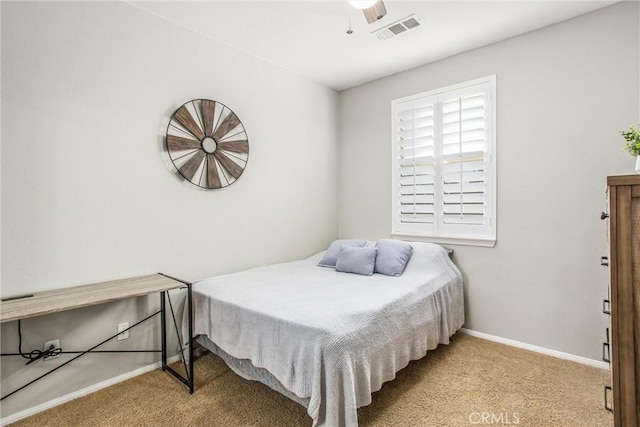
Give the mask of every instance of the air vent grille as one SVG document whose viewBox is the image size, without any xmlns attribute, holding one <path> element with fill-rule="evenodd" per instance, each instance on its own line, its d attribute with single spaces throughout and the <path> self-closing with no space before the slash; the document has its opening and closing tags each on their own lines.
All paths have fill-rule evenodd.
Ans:
<svg viewBox="0 0 640 427">
<path fill-rule="evenodd" d="M 380 40 L 386 40 L 393 37 L 408 31 L 419 27 L 422 25 L 421 23 L 415 14 L 413 14 L 390 24 L 382 28 L 373 31 L 372 33 Z"/>
</svg>

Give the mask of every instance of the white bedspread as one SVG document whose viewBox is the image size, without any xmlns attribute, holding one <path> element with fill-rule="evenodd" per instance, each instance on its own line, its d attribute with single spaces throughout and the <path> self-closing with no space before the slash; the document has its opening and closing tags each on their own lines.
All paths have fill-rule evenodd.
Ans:
<svg viewBox="0 0 640 427">
<path fill-rule="evenodd" d="M 318 255 L 305 260 L 269 266 L 203 280 L 193 285 L 194 318 L 194 336 L 204 334 L 227 353 L 238 359 L 249 359 L 255 366 L 268 370 L 286 388 L 301 398 L 309 398 L 308 413 L 312 418 L 314 426 L 357 426 L 357 408 L 371 403 L 371 393 L 377 391 L 411 360 L 419 359 L 440 343 L 448 343 L 451 335 L 462 326 L 464 319 L 462 279 L 459 271 L 441 246 L 424 243 L 413 243 L 413 255 L 403 275 L 399 277 L 390 277 L 378 274 L 366 276 L 337 272 L 333 269 L 316 266 Z"/>
</svg>

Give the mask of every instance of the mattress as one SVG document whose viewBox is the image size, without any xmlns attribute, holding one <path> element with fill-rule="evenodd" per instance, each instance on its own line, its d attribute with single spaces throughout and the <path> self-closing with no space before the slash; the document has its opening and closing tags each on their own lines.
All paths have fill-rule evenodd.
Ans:
<svg viewBox="0 0 640 427">
<path fill-rule="evenodd" d="M 371 395 L 411 361 L 422 357 L 439 344 L 449 344 L 449 339 L 464 323 L 462 275 L 441 246 L 425 243 L 412 243 L 413 255 L 401 277 L 391 277 L 378 274 L 366 276 L 337 272 L 333 269 L 316 266 L 322 253 L 307 259 L 268 266 L 202 280 L 193 284 L 194 337 L 201 336 L 201 342 L 214 349 L 237 373 L 263 382 L 305 406 L 315 426 L 357 426 L 357 408 L 371 403 Z"/>
</svg>

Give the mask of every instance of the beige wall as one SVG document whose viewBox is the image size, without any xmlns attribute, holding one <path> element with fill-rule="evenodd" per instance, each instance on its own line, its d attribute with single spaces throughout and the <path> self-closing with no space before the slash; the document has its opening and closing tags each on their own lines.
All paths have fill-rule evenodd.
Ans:
<svg viewBox="0 0 640 427">
<path fill-rule="evenodd" d="M 339 236 L 377 239 L 391 234 L 390 103 L 393 99 L 489 75 L 497 74 L 498 235 L 496 248 L 456 247 L 455 259 L 465 276 L 467 328 L 493 335 L 593 359 L 600 358 L 606 318 L 601 312 L 602 299 L 606 297 L 607 270 L 599 265 L 599 257 L 607 253 L 605 225 L 598 215 L 605 207 L 606 175 L 633 172 L 634 159 L 619 151 L 624 142 L 617 131 L 639 121 L 639 15 L 637 2 L 623 2 L 552 26 L 341 92 L 341 119 L 339 161 Z"/>
<path fill-rule="evenodd" d="M 190 280 L 311 255 L 337 237 L 337 167 L 338 93 L 251 56 L 170 23 L 123 2 L 2 2 L 2 296 L 159 272 Z M 162 126 L 177 106 L 193 98 L 211 98 L 225 103 L 241 118 L 251 141 L 248 167 L 238 182 L 223 190 L 204 191 L 176 179 L 160 153 Z M 24 350 L 40 349 L 45 340 L 60 338 L 65 351 L 82 349 L 115 332 L 118 322 L 132 322 L 158 307 L 158 296 L 131 301 L 27 320 L 23 323 Z M 155 355 L 93 355 L 82 358 L 77 367 L 66 367 L 45 380 L 2 402 L 2 417 L 159 360 Z M 2 357 L 3 395 L 25 379 L 58 362 L 51 361 L 26 368 L 21 358 Z M 158 344 L 158 327 L 150 324 L 109 349 Z M 17 350 L 17 324 L 2 324 L 2 351 L 11 352 Z"/>
</svg>

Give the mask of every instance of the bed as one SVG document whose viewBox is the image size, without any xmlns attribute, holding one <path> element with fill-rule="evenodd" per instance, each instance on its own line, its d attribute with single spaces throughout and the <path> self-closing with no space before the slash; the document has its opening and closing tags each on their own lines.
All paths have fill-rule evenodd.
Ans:
<svg viewBox="0 0 640 427">
<path fill-rule="evenodd" d="M 443 247 L 427 243 L 411 243 L 412 254 L 401 277 L 391 277 L 381 274 L 368 276 L 344 273 L 317 265 L 323 253 L 302 260 L 268 266 L 202 280 L 193 284 L 194 335 L 198 342 L 222 358 L 237 374 L 263 383 L 306 407 L 314 426 L 357 426 L 357 408 L 371 404 L 371 395 L 411 361 L 422 357 L 440 344 L 449 344 L 449 339 L 464 323 L 463 289 L 461 275 Z"/>
</svg>

